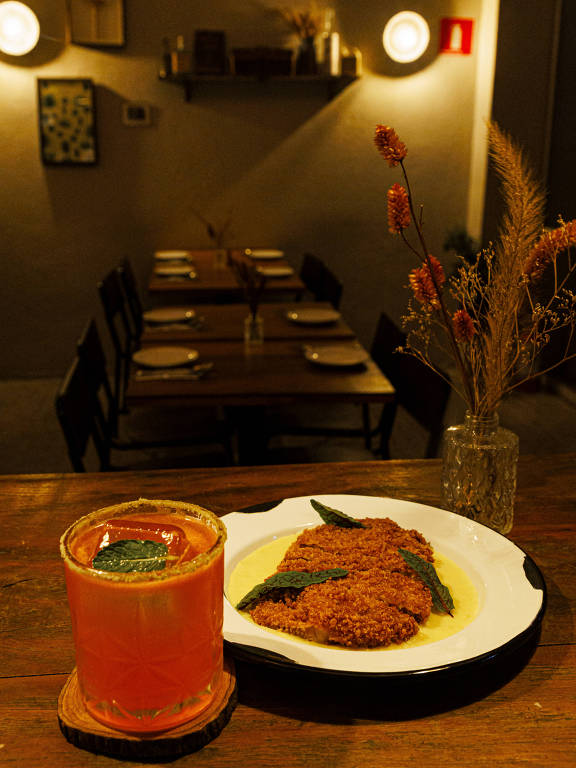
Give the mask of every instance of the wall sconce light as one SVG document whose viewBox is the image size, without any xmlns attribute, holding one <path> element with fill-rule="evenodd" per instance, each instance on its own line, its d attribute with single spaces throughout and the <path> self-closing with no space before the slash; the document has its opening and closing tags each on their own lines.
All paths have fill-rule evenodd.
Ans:
<svg viewBox="0 0 576 768">
<path fill-rule="evenodd" d="M 38 19 L 34 12 L 26 5 L 15 0 L 0 2 L 0 51 L 6 54 L 17 56 L 23 55 L 31 51 L 37 45 L 40 35 L 40 27 Z"/>
<path fill-rule="evenodd" d="M 420 14 L 410 11 L 405 11 L 396 14 L 390 18 L 384 29 L 383 36 L 383 45 L 389 57 L 395 61 L 405 63 L 417 60 L 427 49 L 430 38 L 430 32 L 428 24 Z"/>
</svg>

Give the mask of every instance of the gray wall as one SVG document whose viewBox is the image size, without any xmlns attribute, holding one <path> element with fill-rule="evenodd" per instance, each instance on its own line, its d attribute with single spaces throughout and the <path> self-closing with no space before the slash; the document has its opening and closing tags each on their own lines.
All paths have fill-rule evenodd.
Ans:
<svg viewBox="0 0 576 768">
<path fill-rule="evenodd" d="M 386 189 L 401 177 L 378 156 L 371 141 L 376 123 L 392 124 L 410 148 L 408 163 L 417 199 L 425 203 L 425 222 L 432 249 L 439 254 L 447 231 L 466 220 L 478 46 L 471 56 L 437 55 L 439 19 L 447 15 L 470 17 L 479 22 L 481 0 L 413 0 L 411 7 L 427 16 L 432 30 L 431 48 L 422 66 L 401 71 L 388 65 L 380 41 L 383 24 L 405 3 L 379 0 L 341 0 L 335 4 L 343 42 L 362 49 L 365 76 L 329 102 L 320 86 L 294 83 L 200 86 L 189 104 L 178 87 L 158 81 L 162 37 L 184 34 L 190 39 L 195 28 L 224 28 L 230 47 L 258 44 L 295 44 L 268 11 L 273 0 L 240 3 L 236 0 L 125 0 L 128 42 L 124 49 L 92 49 L 43 39 L 35 52 L 19 60 L 0 55 L 0 220 L 2 377 L 62 374 L 70 359 L 75 339 L 91 313 L 100 318 L 95 282 L 122 257 L 131 257 L 143 287 L 156 249 L 207 245 L 204 231 L 192 214 L 192 208 L 217 221 L 233 211 L 233 222 L 228 244 L 281 246 L 296 268 L 305 250 L 315 252 L 331 266 L 345 284 L 343 311 L 364 342 L 369 343 L 378 314 L 383 307 L 398 320 L 406 304 L 407 271 L 414 266 L 411 255 L 386 232 Z M 90 77 L 96 83 L 100 161 L 97 167 L 48 167 L 41 164 L 38 147 L 36 77 Z M 64 37 L 64 0 L 28 0 L 40 18 L 44 34 L 57 38 Z M 121 105 L 125 100 L 146 101 L 153 106 L 154 122 L 150 128 L 127 128 L 121 124 Z"/>
</svg>

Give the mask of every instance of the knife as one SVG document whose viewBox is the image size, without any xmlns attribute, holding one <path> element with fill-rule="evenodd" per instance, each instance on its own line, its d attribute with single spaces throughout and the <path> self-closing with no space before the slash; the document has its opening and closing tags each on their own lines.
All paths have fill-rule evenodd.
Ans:
<svg viewBox="0 0 576 768">
<path fill-rule="evenodd" d="M 210 362 L 196 365 L 189 368 L 174 368 L 140 369 L 136 371 L 135 378 L 141 380 L 157 380 L 180 379 L 186 379 L 197 380 L 202 378 L 214 368 L 214 363 Z"/>
</svg>

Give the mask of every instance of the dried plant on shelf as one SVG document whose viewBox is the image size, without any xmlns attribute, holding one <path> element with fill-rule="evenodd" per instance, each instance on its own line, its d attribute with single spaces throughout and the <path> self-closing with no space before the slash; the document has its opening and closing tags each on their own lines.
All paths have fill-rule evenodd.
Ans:
<svg viewBox="0 0 576 768">
<path fill-rule="evenodd" d="M 407 148 L 390 126 L 377 125 L 374 141 L 378 151 L 391 168 L 401 166 L 405 185 L 393 184 L 388 193 L 388 231 L 402 239 L 420 263 L 409 274 L 409 285 L 413 294 L 402 322 L 407 335 L 406 345 L 398 351 L 414 355 L 441 376 L 432 358 L 435 347 L 448 353 L 456 364 L 457 378 L 449 383 L 464 400 L 470 413 L 477 416 L 491 416 L 505 395 L 520 385 L 575 357 L 576 296 L 569 286 L 569 281 L 576 271 L 576 264 L 571 251 L 576 242 L 576 219 L 566 223 L 560 218 L 556 229 L 545 230 L 543 226 L 545 196 L 519 148 L 495 123 L 490 123 L 488 137 L 489 155 L 501 187 L 504 210 L 497 241 L 479 252 L 472 262 L 462 259 L 454 275 L 447 280 L 442 264 L 430 251 L 424 235 L 422 208 L 417 212 L 405 165 Z M 540 354 L 558 331 L 563 331 L 562 348 L 556 360 L 539 367 Z M 562 270 L 557 259 L 564 252 L 567 259 Z"/>
<path fill-rule="evenodd" d="M 250 315 L 254 318 L 256 318 L 261 297 L 265 287 L 266 279 L 249 259 L 241 256 L 229 256 L 229 263 L 242 289 L 250 310 Z"/>
<path fill-rule="evenodd" d="M 310 6 L 304 9 L 300 7 L 282 7 L 277 10 L 282 18 L 288 25 L 293 32 L 303 39 L 314 37 L 319 33 L 321 27 L 322 17 L 322 13 L 318 8 L 315 3 L 311 3 Z"/>
</svg>

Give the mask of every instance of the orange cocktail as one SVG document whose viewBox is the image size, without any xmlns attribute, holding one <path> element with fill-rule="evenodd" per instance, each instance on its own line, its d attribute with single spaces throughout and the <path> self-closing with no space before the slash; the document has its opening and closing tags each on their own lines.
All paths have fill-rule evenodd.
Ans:
<svg viewBox="0 0 576 768">
<path fill-rule="evenodd" d="M 224 525 L 215 515 L 190 503 L 141 500 L 104 508 L 80 519 L 63 534 L 60 546 L 65 563 L 66 581 L 75 643 L 78 680 L 85 705 L 94 718 L 111 727 L 124 731 L 143 733 L 169 729 L 193 718 L 211 703 L 222 673 L 223 653 L 222 629 L 223 613 L 223 553 L 226 534 Z M 154 558 L 136 555 L 135 563 L 126 568 L 143 567 L 153 570 L 108 570 L 126 565 L 113 557 L 111 566 L 93 558 L 100 552 L 100 558 L 126 546 L 126 540 L 130 546 L 154 548 Z"/>
</svg>

